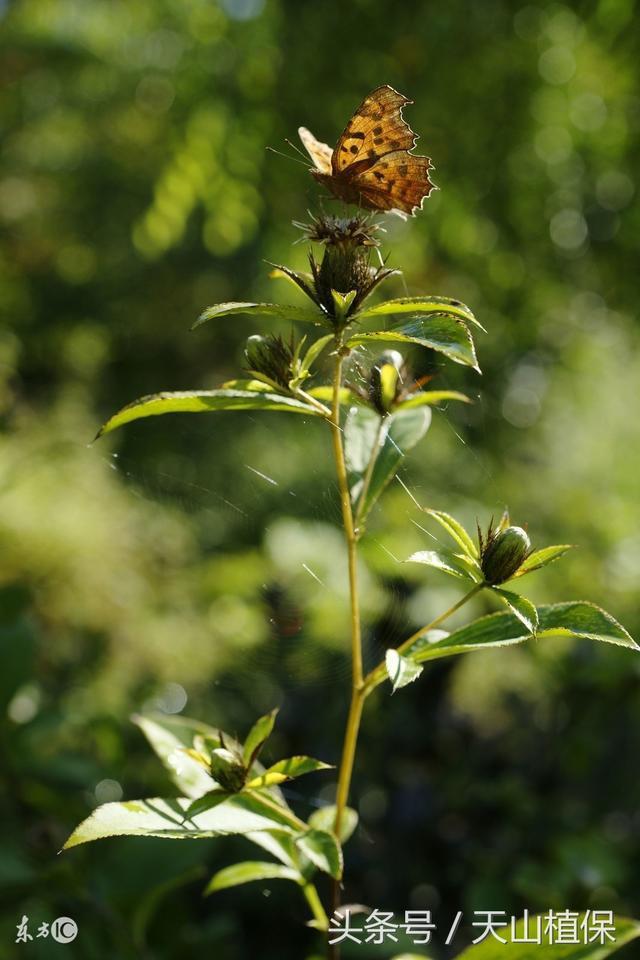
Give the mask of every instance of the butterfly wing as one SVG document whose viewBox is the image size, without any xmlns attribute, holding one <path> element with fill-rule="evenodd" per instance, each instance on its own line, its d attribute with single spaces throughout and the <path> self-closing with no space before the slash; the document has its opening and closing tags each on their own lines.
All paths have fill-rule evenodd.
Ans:
<svg viewBox="0 0 640 960">
<path fill-rule="evenodd" d="M 339 139 L 332 156 L 332 169 L 334 175 L 346 172 L 349 167 L 366 160 L 370 161 L 394 151 L 411 149 L 415 144 L 417 137 L 402 117 L 402 107 L 412 101 L 400 94 L 387 84 L 379 87 L 366 97 L 354 113 Z"/>
<path fill-rule="evenodd" d="M 412 216 L 415 209 L 421 207 L 423 199 L 435 188 L 429 177 L 429 171 L 432 166 L 429 158 L 410 154 L 405 150 L 399 150 L 384 155 L 372 165 L 352 178 L 353 187 L 359 194 L 364 205 L 381 210 L 396 210 Z"/>
<path fill-rule="evenodd" d="M 303 145 L 314 163 L 315 169 L 324 174 L 330 175 L 332 171 L 331 161 L 333 152 L 331 148 L 326 144 L 317 140 L 309 130 L 300 126 L 298 132 Z"/>
</svg>

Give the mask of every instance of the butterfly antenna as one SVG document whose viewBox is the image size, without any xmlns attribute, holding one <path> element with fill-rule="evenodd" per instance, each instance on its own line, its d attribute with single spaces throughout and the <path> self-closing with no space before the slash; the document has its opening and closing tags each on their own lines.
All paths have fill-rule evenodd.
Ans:
<svg viewBox="0 0 640 960">
<path fill-rule="evenodd" d="M 287 138 L 283 141 L 302 157 L 306 165 L 308 166 L 310 161 L 306 153 L 298 147 L 298 145 L 294 143 Z"/>
<path fill-rule="evenodd" d="M 266 150 L 291 161 L 296 162 L 302 164 L 306 167 L 309 168 L 309 163 L 301 161 L 297 157 L 293 157 L 287 154 L 277 150 L 270 146 L 266 146 Z"/>
</svg>

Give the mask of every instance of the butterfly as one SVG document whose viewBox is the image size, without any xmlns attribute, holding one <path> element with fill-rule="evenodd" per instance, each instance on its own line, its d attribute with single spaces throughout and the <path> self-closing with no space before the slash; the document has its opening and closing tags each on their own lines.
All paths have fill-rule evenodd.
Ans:
<svg viewBox="0 0 640 960">
<path fill-rule="evenodd" d="M 314 164 L 310 173 L 339 199 L 372 210 L 393 210 L 399 213 L 413 215 L 434 188 L 428 174 L 433 165 L 428 157 L 414 155 L 409 151 L 414 147 L 417 137 L 402 117 L 402 106 L 413 102 L 387 85 L 382 85 L 367 96 L 356 110 L 341 135 L 335 148 L 319 141 L 304 127 L 299 128 L 299 136 Z"/>
</svg>

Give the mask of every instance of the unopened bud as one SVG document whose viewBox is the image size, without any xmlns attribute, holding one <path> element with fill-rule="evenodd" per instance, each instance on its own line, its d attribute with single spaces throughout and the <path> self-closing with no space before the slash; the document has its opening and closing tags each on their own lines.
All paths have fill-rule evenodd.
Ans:
<svg viewBox="0 0 640 960">
<path fill-rule="evenodd" d="M 225 748 L 216 748 L 211 753 L 211 775 L 224 790 L 234 793 L 239 792 L 244 785 L 246 778 L 246 770 L 241 761 L 229 750 Z"/>
<path fill-rule="evenodd" d="M 382 353 L 371 371 L 369 382 L 369 398 L 373 406 L 381 416 L 385 416 L 390 410 L 397 396 L 398 384 L 403 363 L 403 357 L 398 351 L 390 350 Z"/>
<path fill-rule="evenodd" d="M 493 585 L 498 585 L 508 580 L 514 575 L 530 553 L 531 547 L 529 537 L 523 528 L 515 526 L 509 526 L 490 537 L 482 554 L 481 565 L 486 582 Z"/>
</svg>

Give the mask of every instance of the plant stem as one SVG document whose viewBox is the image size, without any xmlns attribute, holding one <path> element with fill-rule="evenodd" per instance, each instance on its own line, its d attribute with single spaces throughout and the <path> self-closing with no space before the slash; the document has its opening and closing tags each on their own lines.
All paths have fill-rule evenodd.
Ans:
<svg viewBox="0 0 640 960">
<path fill-rule="evenodd" d="M 380 416 L 369 461 L 363 481 L 362 489 L 359 498 L 354 521 L 355 531 L 356 537 L 359 538 L 361 534 L 359 527 L 360 521 L 365 505 L 366 498 L 370 485 L 376 461 L 379 453 L 383 431 L 386 422 L 386 418 Z"/>
<path fill-rule="evenodd" d="M 344 453 L 342 434 L 340 423 L 340 391 L 342 375 L 342 354 L 339 346 L 334 367 L 332 412 L 331 423 L 334 455 L 341 503 L 343 524 L 347 546 L 350 595 L 351 627 L 352 684 L 353 690 L 361 688 L 363 679 L 361 637 L 357 573 L 357 547 Z"/>
<path fill-rule="evenodd" d="M 331 423 L 334 455 L 342 512 L 342 517 L 348 556 L 350 600 L 352 676 L 350 705 L 343 743 L 336 794 L 336 812 L 333 830 L 339 838 L 344 811 L 348 799 L 355 757 L 357 741 L 364 699 L 363 687 L 362 647 L 357 572 L 357 541 L 344 454 L 343 438 L 340 423 L 340 395 L 342 376 L 342 343 L 338 339 L 333 376 L 333 391 Z M 332 907 L 334 911 L 339 906 L 340 898 L 339 881 L 334 881 L 332 885 Z M 328 960 L 337 960 L 340 954 L 337 946 L 328 945 Z"/>
<path fill-rule="evenodd" d="M 407 651 L 416 640 L 429 631 L 436 628 L 471 599 L 475 595 L 486 586 L 485 582 L 474 584 L 472 589 L 453 605 L 429 623 L 416 631 L 397 648 L 397 653 L 401 655 Z M 384 661 L 370 671 L 364 681 L 364 698 L 386 678 L 386 667 Z"/>
<path fill-rule="evenodd" d="M 309 882 L 302 885 L 302 890 L 312 913 L 318 929 L 325 931 L 328 929 L 328 918 L 320 900 L 316 887 L 313 883 Z"/>
</svg>

